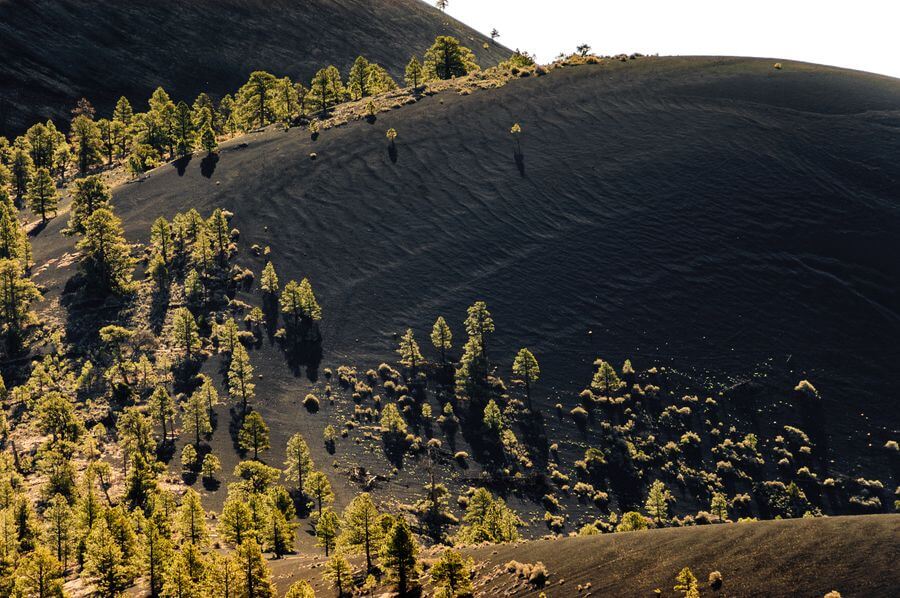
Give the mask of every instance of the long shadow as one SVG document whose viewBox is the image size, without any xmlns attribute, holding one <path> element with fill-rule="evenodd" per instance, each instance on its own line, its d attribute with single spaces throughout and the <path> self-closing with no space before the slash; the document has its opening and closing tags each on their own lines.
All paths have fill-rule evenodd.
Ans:
<svg viewBox="0 0 900 598">
<path fill-rule="evenodd" d="M 219 158 L 219 153 L 210 153 L 201 160 L 200 169 L 201 175 L 207 178 L 211 178 L 216 168 Z"/>
<path fill-rule="evenodd" d="M 152 295 L 150 312 L 149 317 L 151 329 L 157 335 L 162 331 L 164 324 L 166 314 L 170 300 L 170 291 L 168 285 L 164 285 L 161 289 L 158 288 Z"/>
<path fill-rule="evenodd" d="M 525 177 L 525 170 L 524 155 L 519 151 L 514 151 L 514 160 L 521 177 Z"/>
<path fill-rule="evenodd" d="M 186 169 L 192 158 L 192 155 L 187 155 L 179 158 L 175 160 L 172 164 L 176 169 L 179 176 L 184 176 Z"/>
<path fill-rule="evenodd" d="M 389 157 L 392 163 L 396 164 L 398 159 L 398 151 L 396 145 L 392 143 L 388 148 Z"/>
<path fill-rule="evenodd" d="M 288 328 L 287 335 L 282 344 L 282 348 L 287 362 L 294 376 L 302 376 L 302 369 L 306 367 L 306 377 L 312 382 L 316 382 L 318 378 L 318 370 L 322 360 L 322 337 L 317 322 L 301 322 L 297 329 Z"/>
<path fill-rule="evenodd" d="M 32 229 L 28 231 L 28 236 L 35 237 L 44 230 L 49 222 L 49 220 L 47 221 L 42 220 L 42 221 L 36 224 Z"/>
</svg>

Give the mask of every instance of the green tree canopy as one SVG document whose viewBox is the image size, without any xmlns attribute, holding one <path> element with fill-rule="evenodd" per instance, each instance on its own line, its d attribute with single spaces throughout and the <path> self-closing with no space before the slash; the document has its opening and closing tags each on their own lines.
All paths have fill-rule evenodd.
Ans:
<svg viewBox="0 0 900 598">
<path fill-rule="evenodd" d="M 474 55 L 471 50 L 461 45 L 456 38 L 449 36 L 438 36 L 432 46 L 426 51 L 423 70 L 425 80 L 442 79 L 449 79 L 465 75 L 479 69 Z"/>
</svg>

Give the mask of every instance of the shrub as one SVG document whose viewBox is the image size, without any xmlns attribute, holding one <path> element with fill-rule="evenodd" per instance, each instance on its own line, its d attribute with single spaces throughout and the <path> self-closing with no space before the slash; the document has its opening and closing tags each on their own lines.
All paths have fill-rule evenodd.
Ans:
<svg viewBox="0 0 900 598">
<path fill-rule="evenodd" d="M 454 459 L 462 466 L 464 466 L 469 458 L 469 454 L 465 451 L 457 451 L 454 456 Z"/>
<path fill-rule="evenodd" d="M 220 461 L 213 453 L 208 453 L 204 458 L 201 466 L 202 476 L 206 479 L 210 480 L 215 478 L 216 473 L 221 469 Z"/>
<path fill-rule="evenodd" d="M 710 586 L 714 590 L 718 590 L 722 587 L 723 581 L 722 574 L 718 571 L 712 571 L 709 575 L 708 582 Z"/>
<path fill-rule="evenodd" d="M 541 588 L 546 582 L 549 577 L 546 567 L 541 561 L 533 564 L 523 563 L 514 560 L 506 563 L 505 568 L 507 572 L 512 573 L 521 578 L 526 579 L 528 583 Z"/>
<path fill-rule="evenodd" d="M 188 443 L 183 449 L 181 455 L 181 463 L 184 470 L 192 470 L 196 465 L 198 455 L 194 446 Z"/>
<path fill-rule="evenodd" d="M 582 407 L 574 407 L 570 412 L 571 415 L 576 422 L 580 426 L 586 426 L 588 419 L 588 412 Z"/>
<path fill-rule="evenodd" d="M 307 394 L 303 401 L 304 407 L 311 413 L 316 413 L 319 409 L 320 404 L 318 399 L 315 395 L 311 394 Z"/>
<path fill-rule="evenodd" d="M 815 387 L 806 379 L 800 381 L 794 389 L 798 393 L 811 399 L 819 399 L 819 394 Z"/>
<path fill-rule="evenodd" d="M 900 446 L 896 440 L 890 440 L 885 443 L 884 448 L 892 452 L 900 452 Z"/>
<path fill-rule="evenodd" d="M 616 528 L 616 532 L 626 532 L 637 531 L 647 529 L 650 527 L 648 521 L 641 513 L 633 511 L 623 513 L 621 520 Z"/>
</svg>

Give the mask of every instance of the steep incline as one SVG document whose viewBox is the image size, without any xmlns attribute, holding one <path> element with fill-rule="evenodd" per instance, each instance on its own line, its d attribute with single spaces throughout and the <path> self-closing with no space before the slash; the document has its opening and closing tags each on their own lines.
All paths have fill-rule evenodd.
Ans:
<svg viewBox="0 0 900 598">
<path fill-rule="evenodd" d="M 803 519 L 706 526 L 531 541 L 499 546 L 491 545 L 466 551 L 474 557 L 478 571 L 475 590 L 478 596 L 538 596 L 542 591 L 548 596 L 613 596 L 627 598 L 652 596 L 657 588 L 663 597 L 682 596 L 673 590 L 676 574 L 687 565 L 697 577 L 702 597 L 751 596 L 820 598 L 834 589 L 846 597 L 888 598 L 896 595 L 900 574 L 895 564 L 900 555 L 900 515 L 867 516 Z M 317 592 L 327 595 L 331 585 L 322 578 L 322 557 L 302 555 L 270 562 L 276 582 L 283 591 L 299 577 L 311 581 Z M 504 567 L 511 560 L 531 564 L 543 562 L 550 576 L 544 588 L 530 586 Z M 722 588 L 711 589 L 707 576 L 717 570 L 722 576 Z M 441 551 L 429 551 L 420 556 L 427 561 L 436 558 Z"/>
<path fill-rule="evenodd" d="M 161 84 L 176 99 L 192 100 L 202 90 L 217 96 L 236 90 L 253 70 L 261 69 L 307 82 L 317 68 L 332 63 L 345 72 L 359 53 L 386 66 L 395 77 L 400 77 L 411 53 L 421 54 L 439 33 L 454 35 L 470 46 L 484 65 L 495 64 L 510 52 L 492 43 L 487 51 L 481 47 L 489 39 L 419 0 L 191 0 L 128 0 L 113 2 L 94 2 L 82 0 L 0 0 L 0 135 L 18 133 L 35 122 L 49 118 L 67 119 L 69 110 L 80 97 L 88 97 L 99 108 L 107 111 L 121 94 L 142 106 L 151 91 Z"/>
<path fill-rule="evenodd" d="M 548 416 L 557 400 L 570 409 L 589 380 L 597 355 L 619 365 L 628 357 L 640 368 L 663 365 L 696 381 L 759 379 L 738 401 L 722 404 L 766 440 L 774 437 L 785 423 L 800 426 L 829 457 L 816 472 L 823 478 L 856 464 L 888 481 L 894 474 L 882 445 L 897 435 L 897 339 L 900 332 L 900 203 L 900 80 L 789 62 L 778 72 L 769 60 L 662 58 L 565 69 L 468 96 L 444 93 L 381 115 L 373 125 L 362 121 L 325 131 L 315 142 L 304 129 L 256 134 L 226 144 L 216 164 L 197 156 L 186 165 L 167 165 L 115 191 L 115 203 L 131 238 L 145 241 L 153 218 L 195 207 L 205 213 L 220 205 L 234 211 L 243 243 L 269 244 L 281 280 L 310 276 L 324 309 L 325 368 L 347 363 L 368 368 L 394 355 L 396 334 L 411 326 L 424 347 L 434 318 L 444 314 L 462 344 L 464 311 L 476 299 L 486 298 L 497 326 L 489 353 L 506 365 L 520 346 L 532 347 L 544 373 L 535 398 Z M 253 357 L 266 381 L 264 415 L 287 433 L 301 425 L 296 406 L 308 387 L 306 380 L 288 377 L 282 358 L 266 347 Z M 823 395 L 821 411 L 810 421 L 794 410 L 791 389 L 802 377 L 812 380 Z M 71 249 L 72 240 L 56 234 L 66 218 L 58 218 L 34 240 L 37 262 Z M 521 173 L 514 158 L 510 124 L 523 123 Z M 38 278 L 55 292 L 68 274 L 48 271 Z M 398 130 L 396 162 L 388 152 L 385 129 Z M 561 444 L 567 459 L 584 451 L 581 439 Z M 264 263 L 243 252 L 242 259 L 258 273 Z"/>
</svg>

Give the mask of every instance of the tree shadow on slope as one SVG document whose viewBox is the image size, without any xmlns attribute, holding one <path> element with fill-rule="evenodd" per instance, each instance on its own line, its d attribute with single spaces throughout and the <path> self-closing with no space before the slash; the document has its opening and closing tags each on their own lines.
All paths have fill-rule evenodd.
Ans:
<svg viewBox="0 0 900 598">
<path fill-rule="evenodd" d="M 219 153 L 210 153 L 201 160 L 200 169 L 201 175 L 206 178 L 211 178 L 216 168 L 219 158 Z"/>
<path fill-rule="evenodd" d="M 286 333 L 281 343 L 281 347 L 288 365 L 295 376 L 302 376 L 304 366 L 308 380 L 315 383 L 318 379 L 318 372 L 322 359 L 322 337 L 317 322 L 301 322 L 298 327 L 286 329 Z"/>
<path fill-rule="evenodd" d="M 185 172 L 188 165 L 192 159 L 192 155 L 189 154 L 181 157 L 172 162 L 173 167 L 175 168 L 179 176 L 184 176 Z"/>
</svg>

